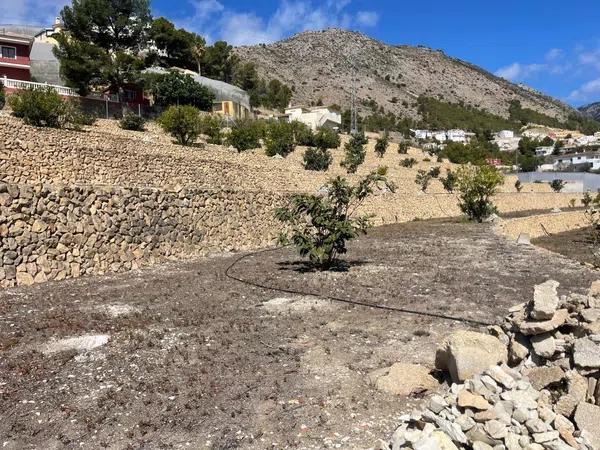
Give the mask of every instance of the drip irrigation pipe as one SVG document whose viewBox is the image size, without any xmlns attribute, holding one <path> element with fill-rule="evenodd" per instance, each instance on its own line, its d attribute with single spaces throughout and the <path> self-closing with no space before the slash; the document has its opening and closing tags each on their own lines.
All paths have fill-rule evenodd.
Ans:
<svg viewBox="0 0 600 450">
<path fill-rule="evenodd" d="M 258 282 L 244 279 L 231 273 L 235 266 L 244 260 L 255 256 L 279 250 L 281 248 L 269 248 L 245 254 L 235 259 L 225 270 L 225 276 L 230 279 L 253 287 L 289 294 L 323 298 L 335 302 L 376 309 L 394 312 L 445 320 L 462 322 L 480 326 L 490 326 L 494 324 L 477 320 L 437 313 L 420 311 L 411 309 L 378 304 L 374 304 L 358 300 L 347 299 L 288 288 L 280 288 L 263 284 Z"/>
</svg>

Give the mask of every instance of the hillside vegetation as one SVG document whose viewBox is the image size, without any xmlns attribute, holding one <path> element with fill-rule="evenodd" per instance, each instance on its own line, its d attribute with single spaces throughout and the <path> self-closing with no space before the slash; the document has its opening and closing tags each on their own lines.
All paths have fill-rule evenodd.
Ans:
<svg viewBox="0 0 600 450">
<path fill-rule="evenodd" d="M 232 50 L 241 60 L 255 63 L 259 76 L 276 78 L 290 86 L 293 92 L 293 102 L 297 104 L 338 104 L 343 110 L 349 107 L 352 88 L 352 78 L 356 80 L 356 89 L 363 115 L 370 112 L 376 107 L 378 113 L 391 113 L 400 117 L 421 120 L 418 98 L 423 97 L 488 113 L 509 120 L 511 101 L 519 101 L 524 111 L 531 116 L 533 111 L 565 123 L 580 113 L 568 105 L 529 89 L 513 84 L 471 64 L 447 56 L 442 52 L 422 47 L 400 46 L 390 46 L 358 33 L 335 29 L 322 31 L 306 32 L 273 44 L 241 47 Z"/>
</svg>

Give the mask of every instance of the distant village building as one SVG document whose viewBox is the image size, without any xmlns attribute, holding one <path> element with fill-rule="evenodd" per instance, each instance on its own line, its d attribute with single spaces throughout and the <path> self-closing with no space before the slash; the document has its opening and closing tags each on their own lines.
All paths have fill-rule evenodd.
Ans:
<svg viewBox="0 0 600 450">
<path fill-rule="evenodd" d="M 554 147 L 552 146 L 544 146 L 540 147 L 537 147 L 535 151 L 536 152 L 536 156 L 541 157 L 552 155 L 554 151 Z"/>
<path fill-rule="evenodd" d="M 333 129 L 337 129 L 341 128 L 342 122 L 341 114 L 325 106 L 308 108 L 302 107 L 292 107 L 285 109 L 285 113 L 278 119 L 292 123 L 291 122 L 297 121 L 305 124 L 313 131 L 314 131 L 321 127 Z"/>
<path fill-rule="evenodd" d="M 470 138 L 474 136 L 474 133 L 469 133 L 463 130 L 459 129 L 453 129 L 445 131 L 437 131 L 414 129 L 416 130 L 411 130 L 414 134 L 415 138 L 419 140 L 423 140 L 434 139 L 439 142 L 444 142 L 448 141 L 455 142 L 464 143 L 468 142 Z"/>
<path fill-rule="evenodd" d="M 496 136 L 501 139 L 511 139 L 515 137 L 514 132 L 515 131 L 509 130 L 502 130 L 497 133 Z"/>
<path fill-rule="evenodd" d="M 554 158 L 553 163 L 553 170 L 559 170 L 567 168 L 571 166 L 584 165 L 589 165 L 591 170 L 600 170 L 600 153 L 596 152 L 585 152 L 583 153 L 578 153 L 558 156 Z"/>
</svg>

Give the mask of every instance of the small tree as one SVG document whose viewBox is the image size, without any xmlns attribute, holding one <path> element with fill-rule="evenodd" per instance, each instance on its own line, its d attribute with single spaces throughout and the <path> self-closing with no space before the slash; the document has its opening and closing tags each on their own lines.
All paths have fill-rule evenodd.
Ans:
<svg viewBox="0 0 600 450">
<path fill-rule="evenodd" d="M 305 146 L 310 147 L 315 145 L 314 140 L 314 135 L 311 129 L 305 124 L 298 121 L 293 121 L 291 124 L 294 135 L 294 138 L 296 145 Z"/>
<path fill-rule="evenodd" d="M 589 208 L 592 203 L 593 200 L 589 192 L 587 190 L 584 194 L 582 199 L 581 200 L 582 204 L 586 209 Z"/>
<path fill-rule="evenodd" d="M 124 130 L 137 131 L 144 131 L 145 122 L 144 118 L 135 114 L 131 113 L 126 113 L 119 122 L 119 126 Z"/>
<path fill-rule="evenodd" d="M 518 193 L 520 193 L 521 192 L 523 187 L 522 182 L 518 179 L 517 179 L 514 185 Z"/>
<path fill-rule="evenodd" d="M 147 88 L 151 93 L 156 104 L 162 107 L 190 105 L 205 111 L 211 111 L 215 95 L 206 87 L 196 82 L 190 75 L 173 72 L 167 72 L 169 73 L 149 74 L 145 75 L 145 83 Z"/>
<path fill-rule="evenodd" d="M 406 154 L 408 153 L 409 145 L 408 141 L 401 141 L 398 145 L 398 153 L 401 154 Z"/>
<path fill-rule="evenodd" d="M 471 220 L 475 220 L 481 222 L 497 210 L 491 200 L 504 180 L 503 176 L 498 170 L 491 166 L 487 165 L 481 166 L 461 166 L 457 172 L 457 188 L 459 192 L 459 207 L 467 216 Z"/>
<path fill-rule="evenodd" d="M 293 127 L 289 123 L 281 122 L 270 122 L 266 129 L 265 144 L 265 153 L 269 156 L 279 155 L 285 157 L 294 150 L 295 146 Z"/>
<path fill-rule="evenodd" d="M 407 168 L 411 168 L 417 163 L 416 159 L 411 157 L 412 158 L 406 158 L 401 160 L 400 165 L 403 167 Z"/>
<path fill-rule="evenodd" d="M 356 185 L 352 186 L 343 178 L 339 177 L 329 180 L 325 187 L 327 192 L 324 196 L 303 194 L 292 196 L 289 206 L 277 209 L 275 217 L 285 224 L 289 230 L 281 234 L 280 243 L 284 245 L 293 244 L 302 257 L 308 257 L 311 263 L 320 270 L 330 269 L 337 261 L 338 256 L 346 253 L 346 242 L 365 232 L 372 226 L 369 215 L 356 216 L 357 209 L 372 192 L 374 188 L 384 184 L 393 191 L 395 187 L 387 182 L 385 168 L 380 168 L 359 181 Z"/>
<path fill-rule="evenodd" d="M 200 113 L 198 109 L 192 106 L 170 106 L 158 119 L 158 124 L 167 132 L 176 139 L 177 143 L 181 145 L 189 145 L 193 143 L 198 136 L 200 131 L 199 122 Z"/>
<path fill-rule="evenodd" d="M 260 147 L 260 140 L 262 132 L 260 125 L 257 121 L 247 120 L 237 121 L 232 127 L 227 139 L 228 144 L 236 148 L 239 152 L 257 148 Z"/>
<path fill-rule="evenodd" d="M 389 142 L 389 137 L 387 133 L 384 134 L 384 135 L 377 139 L 375 146 L 375 152 L 379 158 L 383 158 L 383 157 L 387 150 Z"/>
<path fill-rule="evenodd" d="M 436 166 L 429 169 L 429 175 L 433 178 L 438 178 L 440 174 L 441 170 L 439 166 Z"/>
<path fill-rule="evenodd" d="M 314 135 L 313 141 L 315 146 L 322 149 L 336 149 L 340 146 L 341 142 L 339 135 L 336 131 L 325 127 L 320 127 Z"/>
<path fill-rule="evenodd" d="M 306 170 L 317 171 L 326 171 L 329 167 L 332 161 L 332 157 L 330 152 L 326 149 L 314 148 L 310 147 L 305 151 L 303 159 L 304 167 Z"/>
<path fill-rule="evenodd" d="M 589 226 L 588 242 L 593 264 L 596 268 L 600 268 L 600 194 L 593 198 L 586 192 L 584 198 L 586 201 L 586 210 L 584 214 Z"/>
<path fill-rule="evenodd" d="M 341 166 L 345 168 L 348 174 L 355 173 L 357 169 L 364 161 L 366 153 L 365 149 L 366 139 L 363 134 L 357 134 L 351 138 L 349 142 L 345 146 L 345 157 L 341 164 Z"/>
<path fill-rule="evenodd" d="M 419 185 L 421 189 L 422 192 L 426 192 L 428 186 L 430 181 L 431 181 L 432 177 L 430 173 L 424 170 L 419 170 L 417 173 L 415 180 L 415 183 Z"/>
<path fill-rule="evenodd" d="M 217 115 L 206 115 L 200 118 L 200 133 L 208 136 L 207 142 L 210 144 L 220 145 L 223 143 L 222 126 L 222 119 Z"/>
<path fill-rule="evenodd" d="M 562 179 L 555 179 L 550 183 L 550 187 L 553 189 L 554 192 L 559 193 L 562 191 L 566 184 Z"/>
<path fill-rule="evenodd" d="M 447 169 L 447 172 L 446 177 L 441 177 L 440 180 L 442 184 L 442 185 L 446 191 L 452 193 L 454 190 L 456 183 L 456 174 L 449 169 Z"/>
</svg>

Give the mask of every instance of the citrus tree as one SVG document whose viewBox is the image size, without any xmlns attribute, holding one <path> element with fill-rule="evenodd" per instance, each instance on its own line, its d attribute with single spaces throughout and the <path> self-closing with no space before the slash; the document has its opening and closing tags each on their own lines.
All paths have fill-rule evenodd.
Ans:
<svg viewBox="0 0 600 450">
<path fill-rule="evenodd" d="M 456 189 L 459 194 L 459 206 L 462 212 L 471 220 L 475 220 L 481 222 L 497 210 L 495 206 L 492 202 L 492 197 L 496 194 L 499 187 L 504 181 L 504 176 L 494 167 L 487 165 L 479 166 L 461 166 L 456 173 Z"/>
<path fill-rule="evenodd" d="M 325 186 L 326 195 L 317 195 L 301 194 L 292 196 L 289 205 L 276 210 L 276 216 L 286 227 L 286 231 L 281 234 L 280 243 L 284 245 L 292 244 L 302 257 L 308 257 L 311 263 L 320 270 L 328 270 L 337 263 L 337 257 L 347 251 L 346 245 L 347 241 L 355 238 L 360 234 L 366 234 L 368 228 L 372 227 L 370 215 L 357 215 L 357 209 L 372 192 L 376 188 L 385 186 L 393 192 L 394 186 L 388 182 L 386 176 L 387 168 L 380 168 L 360 180 L 355 185 L 351 185 L 347 180 L 339 176 L 329 180 Z"/>
</svg>

